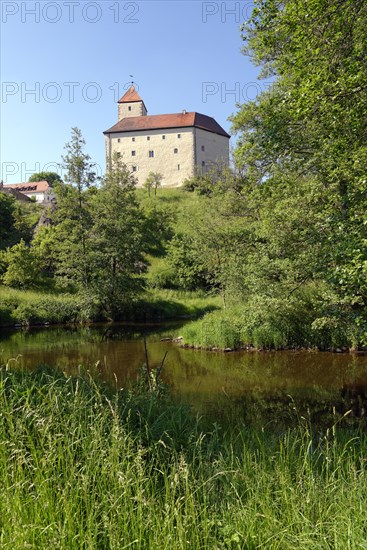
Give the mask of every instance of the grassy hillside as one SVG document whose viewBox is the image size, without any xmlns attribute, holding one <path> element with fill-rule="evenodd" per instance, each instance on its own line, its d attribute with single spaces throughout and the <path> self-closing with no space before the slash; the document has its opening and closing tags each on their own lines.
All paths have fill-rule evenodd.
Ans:
<svg viewBox="0 0 367 550">
<path fill-rule="evenodd" d="M 150 240 L 147 244 L 148 252 L 145 256 L 147 271 L 142 275 L 146 289 L 135 301 L 126 304 L 115 320 L 159 320 L 183 317 L 194 317 L 220 307 L 220 301 L 217 296 L 200 290 L 193 292 L 172 283 L 172 268 L 166 260 L 167 247 L 173 235 L 186 231 L 190 220 L 190 216 L 194 212 L 200 198 L 191 193 L 186 193 L 179 189 L 160 189 L 156 196 L 148 197 L 146 190 L 137 190 L 138 198 L 149 222 L 154 227 L 146 227 L 146 235 L 150 234 Z M 72 323 L 79 322 L 108 320 L 102 311 L 99 302 L 89 293 L 75 294 L 55 288 L 34 290 L 15 289 L 0 285 L 0 325 L 6 326 L 16 324 Z M 38 205 L 28 204 L 19 210 L 19 224 L 29 232 L 29 239 L 43 209 Z"/>
</svg>

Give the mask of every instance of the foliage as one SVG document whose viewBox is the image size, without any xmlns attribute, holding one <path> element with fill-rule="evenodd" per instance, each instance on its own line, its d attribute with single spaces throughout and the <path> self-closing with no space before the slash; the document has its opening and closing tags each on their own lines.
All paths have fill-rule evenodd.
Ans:
<svg viewBox="0 0 367 550">
<path fill-rule="evenodd" d="M 148 192 L 148 196 L 150 197 L 150 193 L 151 189 L 154 189 L 154 194 L 156 197 L 157 189 L 161 187 L 163 176 L 160 172 L 154 172 L 150 171 L 147 178 L 144 183 L 144 187 L 146 188 Z"/>
<path fill-rule="evenodd" d="M 40 215 L 40 209 L 38 205 L 26 203 L 22 203 L 18 201 L 13 197 L 0 192 L 0 250 L 10 247 L 19 242 L 23 239 L 28 244 L 32 239 L 34 227 L 37 223 Z"/>
<path fill-rule="evenodd" d="M 202 324 L 198 324 L 188 339 L 200 344 L 218 345 L 222 340 L 267 347 L 317 346 L 323 348 L 363 345 L 367 343 L 366 294 L 367 237 L 366 230 L 366 181 L 363 167 L 367 161 L 366 130 L 367 90 L 365 84 L 366 59 L 361 53 L 367 45 L 364 30 L 367 23 L 367 7 L 363 1 L 326 5 L 321 0 L 280 2 L 272 0 L 258 0 L 250 17 L 243 27 L 244 52 L 262 67 L 262 77 L 273 77 L 273 85 L 253 101 L 245 103 L 232 118 L 233 128 L 239 135 L 235 152 L 236 172 L 231 178 L 198 178 L 189 185 L 203 194 L 203 212 L 197 213 L 191 223 L 197 235 L 201 257 L 222 294 L 230 319 L 227 324 L 227 314 L 213 314 L 208 320 L 212 334 L 208 338 Z M 214 337 L 221 319 L 226 319 L 226 327 Z M 240 331 L 239 337 L 225 336 L 226 330 Z"/>
<path fill-rule="evenodd" d="M 66 154 L 62 157 L 63 163 L 63 168 L 67 171 L 66 180 L 77 187 L 79 196 L 81 198 L 81 191 L 95 182 L 96 176 L 95 172 L 93 170 L 95 164 L 91 162 L 91 158 L 88 154 L 84 152 L 85 141 L 79 128 L 73 127 L 71 131 L 71 140 L 65 146 Z"/>
<path fill-rule="evenodd" d="M 363 167 L 367 158 L 367 150 L 364 138 L 366 127 L 367 92 L 364 82 L 366 63 L 362 52 L 366 45 L 364 29 L 367 21 L 366 3 L 349 0 L 340 4 L 325 5 L 321 0 L 280 3 L 268 0 L 258 2 L 249 21 L 243 26 L 244 51 L 263 67 L 263 74 L 275 74 L 276 80 L 270 90 L 242 107 L 238 114 L 233 117 L 234 129 L 240 132 L 239 145 L 235 153 L 238 164 L 246 167 L 246 175 L 254 184 L 263 182 L 263 178 L 283 179 L 288 186 L 313 178 L 320 201 L 319 215 L 323 230 L 320 234 L 323 251 L 323 273 L 343 297 L 348 297 L 351 308 L 365 303 L 363 282 L 355 276 L 355 269 L 362 271 L 367 254 L 364 222 L 366 181 Z"/>
<path fill-rule="evenodd" d="M 143 212 L 142 218 L 144 239 L 144 251 L 149 254 L 154 254 L 154 256 L 159 257 L 165 254 L 166 249 L 165 248 L 166 243 L 170 241 L 174 233 L 173 226 L 176 220 L 176 214 L 171 206 L 162 205 L 158 203 L 150 204 L 146 205 L 141 205 Z"/>
<path fill-rule="evenodd" d="M 79 128 L 72 128 L 71 141 L 65 145 L 66 155 L 62 157 L 63 161 L 63 166 L 67 171 L 66 179 L 73 187 L 60 185 L 58 188 L 60 192 L 57 198 L 59 209 L 58 213 L 59 221 L 58 232 L 62 233 L 58 237 L 61 247 L 59 271 L 67 280 L 71 278 L 76 285 L 84 290 L 89 289 L 91 278 L 89 259 L 89 248 L 88 235 L 91 225 L 91 219 L 87 205 L 88 193 L 84 192 L 95 180 L 94 164 L 90 160 L 90 156 L 84 152 L 85 141 Z"/>
<path fill-rule="evenodd" d="M 319 284 L 310 283 L 294 292 L 287 300 L 278 297 L 255 294 L 247 301 L 245 307 L 233 306 L 222 312 L 214 312 L 184 327 L 182 333 L 186 344 L 202 347 L 213 347 L 238 349 L 242 348 L 275 349 L 315 348 L 323 350 L 355 348 L 364 338 L 347 304 L 342 304 L 336 292 L 331 292 L 327 286 L 323 287 Z"/>
<path fill-rule="evenodd" d="M 38 172 L 40 173 L 35 173 L 31 175 L 28 181 L 30 182 L 47 181 L 51 187 L 55 182 L 59 182 L 62 181 L 60 175 L 54 172 Z"/>
<path fill-rule="evenodd" d="M 30 248 L 29 248 L 22 239 L 19 243 L 1 253 L 1 260 L 3 267 L 3 274 L 1 280 L 3 284 L 9 286 L 17 288 L 36 288 L 42 285 L 42 280 L 38 263 L 36 258 Z"/>
<path fill-rule="evenodd" d="M 113 160 L 113 166 L 106 176 L 101 188 L 94 194 L 91 205 L 92 226 L 90 232 L 92 283 L 93 292 L 103 307 L 105 311 L 112 319 L 116 317 L 120 309 L 142 289 L 142 283 L 138 276 L 143 259 L 142 255 L 143 245 L 142 220 L 143 216 L 138 204 L 135 193 L 136 182 L 127 168 L 116 155 Z"/>
<path fill-rule="evenodd" d="M 40 324 L 62 324 L 79 323 L 91 320 L 105 320 L 100 309 L 98 304 L 89 296 L 50 292 L 45 290 L 39 291 L 23 290 L 0 286 L 0 326 L 9 326 L 17 324 L 26 326 Z"/>
<path fill-rule="evenodd" d="M 15 199 L 12 197 L 0 192 L 0 234 L 1 238 L 0 243 L 0 249 L 5 248 L 12 241 L 14 228 L 14 223 Z"/>
<path fill-rule="evenodd" d="M 176 234 L 171 240 L 167 248 L 167 256 L 168 264 L 171 269 L 172 276 L 172 282 L 174 286 L 187 290 L 204 289 L 209 287 L 208 281 L 209 275 L 204 261 L 200 261 L 200 252 L 195 249 L 194 235 L 184 235 Z"/>
</svg>

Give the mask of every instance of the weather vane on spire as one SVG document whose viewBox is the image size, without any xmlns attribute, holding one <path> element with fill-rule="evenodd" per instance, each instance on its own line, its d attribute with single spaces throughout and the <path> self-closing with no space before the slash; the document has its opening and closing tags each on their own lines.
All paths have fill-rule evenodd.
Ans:
<svg viewBox="0 0 367 550">
<path fill-rule="evenodd" d="M 136 85 L 135 84 L 134 80 L 132 80 L 131 83 L 132 86 Z M 131 76 L 129 77 L 133 79 L 135 77 L 132 75 L 128 75 Z"/>
</svg>

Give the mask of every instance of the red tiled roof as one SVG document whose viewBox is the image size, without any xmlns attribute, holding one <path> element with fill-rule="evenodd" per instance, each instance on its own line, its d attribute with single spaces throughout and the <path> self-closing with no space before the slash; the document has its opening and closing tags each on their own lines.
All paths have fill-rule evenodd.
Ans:
<svg viewBox="0 0 367 550">
<path fill-rule="evenodd" d="M 143 102 L 143 101 L 136 90 L 134 86 L 132 85 L 120 99 L 117 103 L 134 102 L 139 102 L 139 101 Z"/>
<path fill-rule="evenodd" d="M 47 181 L 40 181 L 38 182 L 28 182 L 12 184 L 4 184 L 4 188 L 8 188 L 15 189 L 23 193 L 38 193 L 45 192 L 50 189 L 50 187 Z"/>
<path fill-rule="evenodd" d="M 124 118 L 108 130 L 103 133 L 106 134 L 161 129 L 192 127 L 200 128 L 204 130 L 224 136 L 229 138 L 230 137 L 220 125 L 211 117 L 195 112 L 188 112 L 184 113 L 170 114 L 132 117 L 128 117 Z"/>
<path fill-rule="evenodd" d="M 16 189 L 11 188 L 8 186 L 0 186 L 0 193 L 5 193 L 5 194 L 13 196 L 18 200 L 25 202 L 31 201 L 32 199 L 26 195 L 20 192 Z"/>
</svg>

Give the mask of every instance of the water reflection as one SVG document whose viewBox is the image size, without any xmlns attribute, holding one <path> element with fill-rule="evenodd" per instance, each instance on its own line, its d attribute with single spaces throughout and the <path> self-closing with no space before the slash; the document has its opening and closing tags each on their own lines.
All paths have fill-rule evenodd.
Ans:
<svg viewBox="0 0 367 550">
<path fill-rule="evenodd" d="M 147 336 L 149 358 L 152 368 L 159 365 L 166 350 L 168 354 L 162 376 L 178 400 L 188 403 L 201 414 L 209 414 L 221 419 L 248 423 L 257 421 L 282 424 L 301 417 L 313 423 L 335 421 L 336 415 L 340 416 L 350 411 L 345 421 L 353 419 L 367 419 L 367 357 L 362 355 L 303 352 L 262 352 L 218 353 L 181 349 L 177 345 L 161 340 L 164 335 L 177 336 L 180 331 L 180 323 L 167 326 L 106 325 L 80 328 L 49 328 L 1 332 L 0 341 L 0 353 L 2 362 L 17 357 L 19 364 L 28 369 L 40 364 L 56 365 L 70 372 L 74 372 L 78 365 L 93 367 L 98 363 L 97 370 L 101 378 L 121 387 L 127 387 L 135 379 L 139 368 L 145 361 L 142 334 Z"/>
</svg>

